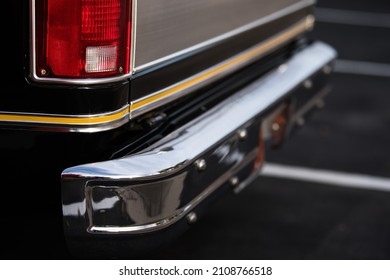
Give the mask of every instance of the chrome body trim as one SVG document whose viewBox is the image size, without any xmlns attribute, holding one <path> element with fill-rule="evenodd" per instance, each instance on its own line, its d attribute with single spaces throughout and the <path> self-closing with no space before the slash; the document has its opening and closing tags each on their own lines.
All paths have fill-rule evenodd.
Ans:
<svg viewBox="0 0 390 280">
<path fill-rule="evenodd" d="M 223 77 L 248 64 L 264 56 L 270 52 L 295 38 L 300 34 L 311 29 L 314 24 L 314 17 L 311 14 L 304 19 L 288 29 L 283 31 L 245 51 L 202 72 L 185 80 L 147 96 L 131 102 L 130 113 L 130 117 L 134 118 L 140 115 L 157 108 L 211 83 L 219 78 Z"/>
<path fill-rule="evenodd" d="M 135 60 L 136 48 L 137 28 L 137 14 L 138 4 L 138 0 L 132 0 L 132 16 L 131 39 L 131 46 L 130 65 L 130 78 L 135 71 Z"/>
<path fill-rule="evenodd" d="M 25 129 L 39 130 L 63 132 L 100 132 L 116 128 L 129 121 L 129 104 L 120 109 L 112 112 L 90 115 L 73 115 L 51 114 L 34 113 L 14 112 L 8 112 L 0 111 L 0 117 L 1 125 L 7 125 L 11 124 L 15 126 L 19 126 Z"/>
<path fill-rule="evenodd" d="M 183 55 L 192 53 L 217 44 L 227 39 L 307 7 L 314 5 L 315 0 L 280 0 L 272 2 L 261 0 L 248 0 L 240 1 L 239 6 L 247 16 L 233 16 L 237 11 L 237 0 L 218 0 L 211 3 L 207 0 L 202 0 L 184 4 L 179 0 L 169 0 L 162 2 L 158 0 L 147 0 L 139 3 L 138 8 L 137 30 L 139 34 L 136 45 L 136 52 L 137 60 L 134 66 L 134 72 L 139 72 L 156 65 Z M 224 24 L 213 24 L 210 20 L 220 16 L 218 22 Z M 159 46 L 159 50 L 154 50 L 153 46 Z M 214 12 L 215 17 L 207 17 Z M 183 24 L 192 30 L 184 29 Z M 229 16 L 231 21 L 225 20 Z"/>
<path fill-rule="evenodd" d="M 180 220 L 234 175 L 240 176 L 248 162 L 252 162 L 256 150 L 246 150 L 246 146 L 240 146 L 243 141 L 256 141 L 256 129 L 267 111 L 303 85 L 304 81 L 322 71 L 323 67 L 333 62 L 336 56 L 335 50 L 322 42 L 315 42 L 292 56 L 285 64 L 263 76 L 188 124 L 173 132 L 147 149 L 136 154 L 117 159 L 71 167 L 62 172 L 62 182 L 63 212 L 69 235 L 82 236 L 93 234 L 138 234 L 162 229 Z M 212 167 L 208 170 L 206 165 L 202 170 L 193 166 L 198 159 L 209 161 Z M 246 129 L 247 139 L 240 137 L 237 132 Z M 245 173 L 242 180 L 245 184 L 246 178 L 251 178 L 251 173 Z"/>
</svg>

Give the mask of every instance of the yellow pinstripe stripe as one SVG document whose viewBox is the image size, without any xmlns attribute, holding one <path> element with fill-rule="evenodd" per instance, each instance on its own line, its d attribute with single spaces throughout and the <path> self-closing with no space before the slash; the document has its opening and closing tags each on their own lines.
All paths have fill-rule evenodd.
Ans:
<svg viewBox="0 0 390 280">
<path fill-rule="evenodd" d="M 85 116 L 87 117 L 79 116 L 75 117 L 57 116 L 28 115 L 8 113 L 0 113 L 0 121 L 15 122 L 19 122 L 42 123 L 51 124 L 74 125 L 82 125 L 101 124 L 113 121 L 120 119 L 125 116 L 129 113 L 129 109 L 127 108 L 113 114 L 96 116 Z"/>
</svg>

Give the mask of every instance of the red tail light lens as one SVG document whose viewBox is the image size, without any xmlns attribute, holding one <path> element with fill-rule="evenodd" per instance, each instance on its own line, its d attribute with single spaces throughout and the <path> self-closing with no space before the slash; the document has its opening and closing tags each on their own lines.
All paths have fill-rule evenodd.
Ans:
<svg viewBox="0 0 390 280">
<path fill-rule="evenodd" d="M 130 73 L 130 53 L 131 5 L 130 0 L 36 0 L 35 14 L 36 18 L 36 72 L 39 77 L 68 78 L 94 78 L 115 76 Z"/>
</svg>

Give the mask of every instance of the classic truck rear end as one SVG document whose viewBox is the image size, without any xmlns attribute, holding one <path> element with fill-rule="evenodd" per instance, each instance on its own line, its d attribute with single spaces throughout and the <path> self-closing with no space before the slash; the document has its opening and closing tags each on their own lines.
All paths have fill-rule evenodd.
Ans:
<svg viewBox="0 0 390 280">
<path fill-rule="evenodd" d="M 328 79 L 336 53 L 331 47 L 321 42 L 311 41 L 308 35 L 314 24 L 313 0 L 217 0 L 213 1 L 149 0 L 32 0 L 20 3 L 7 2 L 17 16 L 11 20 L 9 35 L 18 43 L 9 45 L 6 54 L 12 62 L 9 66 L 14 80 L 0 96 L 1 153 L 7 164 L 2 168 L 4 181 L 11 182 L 12 188 L 6 188 L 6 197 L 14 196 L 17 190 L 18 203 L 12 208 L 23 219 L 35 219 L 40 215 L 53 215 L 63 222 L 64 234 L 70 250 L 75 256 L 112 257 L 135 255 L 170 241 L 184 231 L 201 216 L 213 200 L 228 191 L 238 192 L 260 173 L 266 145 L 277 146 L 282 144 L 296 124 L 302 124 L 304 115 L 320 104 L 329 90 Z M 47 224 L 48 232 L 53 225 Z"/>
</svg>

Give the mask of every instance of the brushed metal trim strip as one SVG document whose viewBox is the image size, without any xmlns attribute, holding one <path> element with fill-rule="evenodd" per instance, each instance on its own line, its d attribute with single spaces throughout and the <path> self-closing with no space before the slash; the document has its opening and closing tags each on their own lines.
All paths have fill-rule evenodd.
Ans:
<svg viewBox="0 0 390 280">
<path fill-rule="evenodd" d="M 314 24 L 314 17 L 311 14 L 297 24 L 248 50 L 241 53 L 236 56 L 185 80 L 148 96 L 131 102 L 130 111 L 130 117 L 133 118 L 154 109 L 182 96 L 190 92 L 214 81 L 218 78 L 225 76 L 239 68 L 261 57 L 290 40 L 312 28 Z"/>
<path fill-rule="evenodd" d="M 150 62 L 139 66 L 134 65 L 133 73 L 137 73 L 159 64 L 183 55 L 194 52 L 199 51 L 202 49 L 210 47 L 235 36 L 268 23 L 277 19 L 293 13 L 315 4 L 316 0 L 303 0 L 274 13 L 259 19 L 255 21 L 211 39 L 190 47 L 172 54 Z"/>
</svg>

